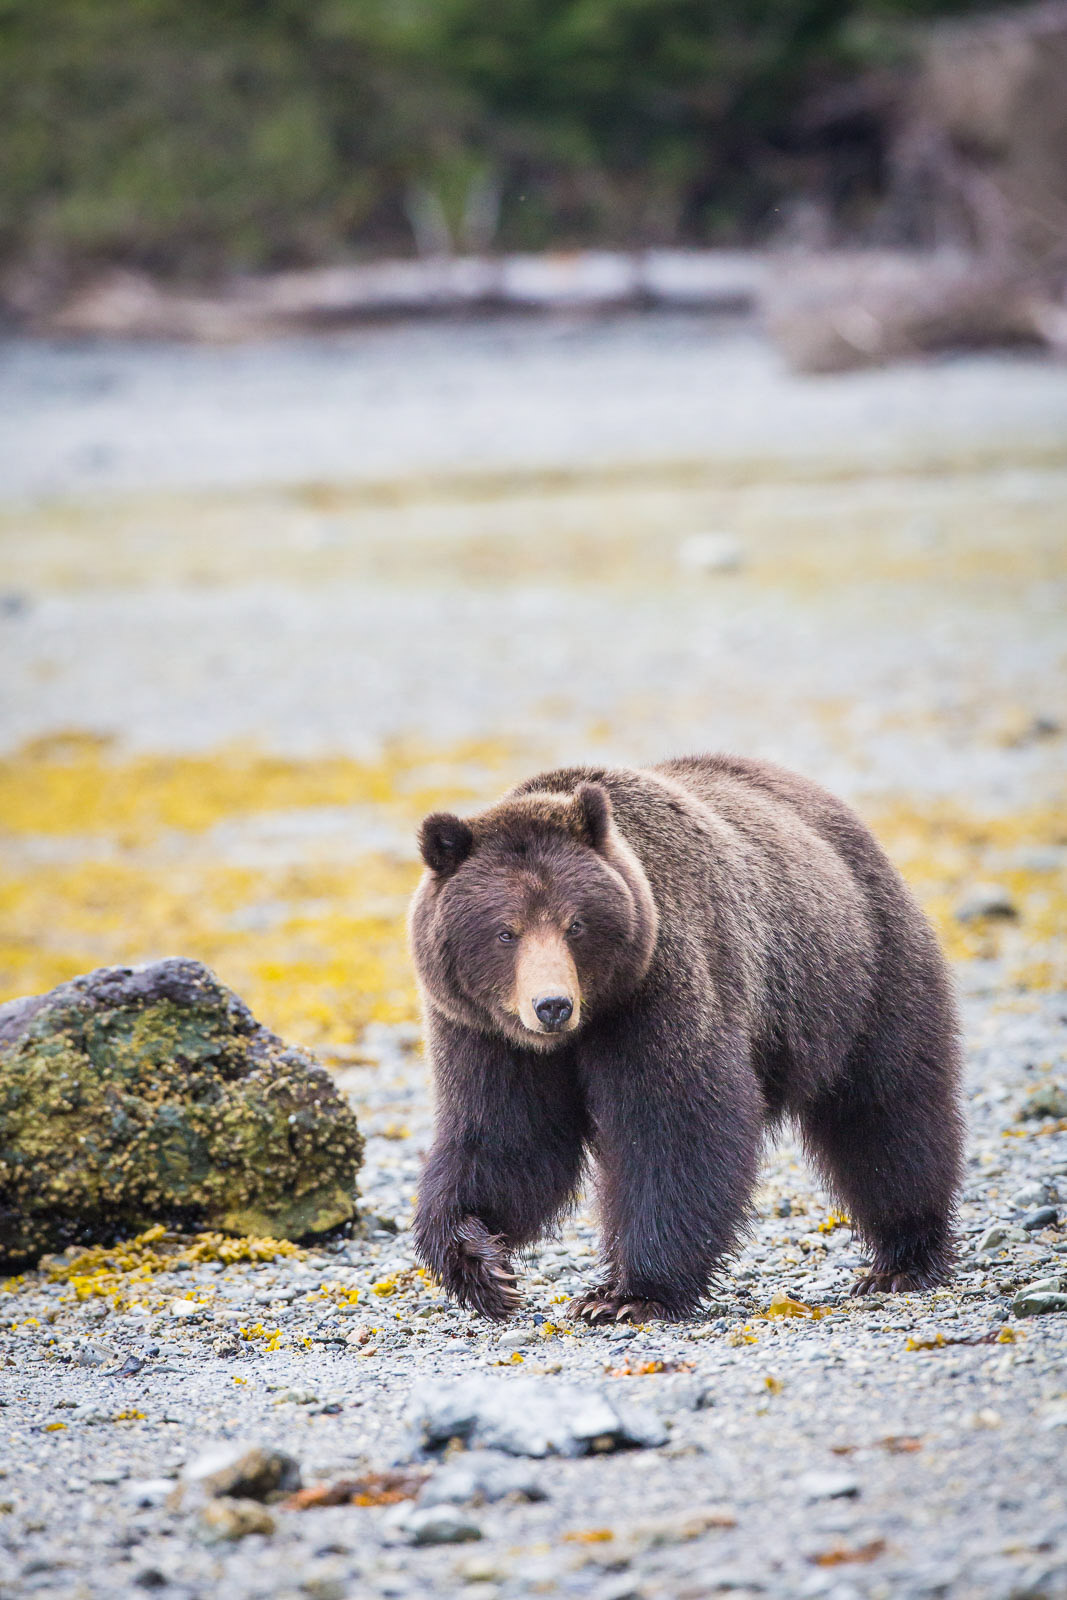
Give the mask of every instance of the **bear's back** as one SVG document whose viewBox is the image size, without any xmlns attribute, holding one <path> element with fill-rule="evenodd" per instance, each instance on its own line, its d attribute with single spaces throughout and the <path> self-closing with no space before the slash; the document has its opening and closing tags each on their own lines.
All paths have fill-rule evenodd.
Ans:
<svg viewBox="0 0 1067 1600">
<path fill-rule="evenodd" d="M 574 791 L 581 783 L 601 783 L 611 797 L 614 820 L 649 878 L 670 952 L 668 959 L 681 960 L 684 946 L 703 945 L 712 971 L 732 970 L 753 998 L 781 986 L 769 981 L 772 967 L 780 972 L 782 983 L 798 992 L 813 969 L 834 967 L 845 949 L 852 964 L 861 966 L 873 942 L 864 887 L 855 877 L 851 863 L 818 825 L 818 802 L 793 803 L 787 787 L 793 781 L 802 793 L 807 781 L 778 769 L 727 756 L 700 756 L 665 762 L 649 768 L 571 768 L 536 776 L 514 792 Z"/>
<path fill-rule="evenodd" d="M 512 793 L 572 792 L 583 783 L 599 783 L 609 792 L 616 824 L 646 870 L 660 903 L 691 910 L 711 896 L 720 917 L 729 920 L 731 909 L 747 923 L 773 901 L 805 923 L 814 914 L 826 925 L 862 918 L 867 908 L 867 886 L 897 875 L 857 815 L 808 779 L 768 763 L 727 755 L 702 755 L 665 761 L 648 768 L 575 767 L 538 775 L 519 785 Z M 749 924 L 747 936 L 758 941 L 758 931 Z"/>
<path fill-rule="evenodd" d="M 839 800 L 809 780 L 770 763 L 727 755 L 703 755 L 667 761 L 648 768 L 573 768 L 537 775 L 513 792 L 571 792 L 583 783 L 599 783 L 610 793 L 615 822 L 647 874 L 661 918 L 655 965 L 677 972 L 697 969 L 746 1016 L 754 1037 L 783 1039 L 797 1061 L 804 1056 L 825 1060 L 836 1054 L 828 1035 L 852 1035 L 865 1024 L 880 969 L 888 962 L 903 971 L 910 961 L 928 954 L 929 929 L 901 880 L 860 818 Z"/>
</svg>

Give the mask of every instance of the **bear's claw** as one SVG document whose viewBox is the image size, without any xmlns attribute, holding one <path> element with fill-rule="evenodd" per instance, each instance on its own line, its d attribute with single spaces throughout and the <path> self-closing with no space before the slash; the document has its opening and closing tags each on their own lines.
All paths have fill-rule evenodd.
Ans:
<svg viewBox="0 0 1067 1600">
<path fill-rule="evenodd" d="M 912 1292 L 918 1291 L 928 1286 L 917 1275 L 907 1272 L 882 1272 L 871 1270 L 856 1281 L 849 1294 L 854 1297 L 860 1297 L 875 1293 Z"/>
<path fill-rule="evenodd" d="M 467 1215 L 456 1230 L 454 1271 L 449 1277 L 447 1286 L 459 1303 L 494 1321 L 504 1320 L 523 1303 L 516 1285 L 516 1274 L 512 1271 L 503 1236 L 491 1234 L 479 1218 Z"/>
<path fill-rule="evenodd" d="M 653 1320 L 677 1321 L 680 1314 L 663 1302 L 649 1299 L 634 1298 L 603 1287 L 577 1297 L 567 1306 L 565 1314 L 568 1318 L 584 1320 L 595 1325 L 623 1322 L 642 1323 Z"/>
</svg>

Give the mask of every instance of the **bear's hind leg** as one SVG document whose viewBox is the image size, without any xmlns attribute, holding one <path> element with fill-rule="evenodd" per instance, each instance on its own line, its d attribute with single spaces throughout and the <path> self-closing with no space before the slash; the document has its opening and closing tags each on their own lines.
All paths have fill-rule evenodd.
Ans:
<svg viewBox="0 0 1067 1600">
<path fill-rule="evenodd" d="M 953 1228 L 956 1195 L 960 1179 L 963 1127 L 957 1092 L 958 1055 L 950 1017 L 944 1027 L 930 1029 L 921 1041 L 901 1037 L 899 1030 L 890 1030 L 873 1043 L 869 1040 L 854 1051 L 841 1086 L 825 1092 L 801 1111 L 800 1120 L 806 1147 L 849 1212 L 856 1230 L 874 1253 L 869 1272 L 854 1285 L 853 1294 L 930 1289 L 950 1277 L 955 1254 Z"/>
</svg>

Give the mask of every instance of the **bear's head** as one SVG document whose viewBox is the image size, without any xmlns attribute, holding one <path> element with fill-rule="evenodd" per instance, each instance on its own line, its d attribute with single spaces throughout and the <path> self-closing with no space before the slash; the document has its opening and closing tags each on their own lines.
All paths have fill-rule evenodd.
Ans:
<svg viewBox="0 0 1067 1600">
<path fill-rule="evenodd" d="M 645 872 L 614 822 L 608 790 L 598 783 L 582 783 L 571 793 L 531 792 L 508 799 L 467 820 L 442 812 L 425 818 L 419 841 L 427 871 L 416 893 L 411 918 L 412 944 L 420 979 L 431 1001 L 451 1020 L 505 1037 L 530 1049 L 551 1050 L 633 990 L 649 970 L 657 929 L 655 905 Z"/>
</svg>

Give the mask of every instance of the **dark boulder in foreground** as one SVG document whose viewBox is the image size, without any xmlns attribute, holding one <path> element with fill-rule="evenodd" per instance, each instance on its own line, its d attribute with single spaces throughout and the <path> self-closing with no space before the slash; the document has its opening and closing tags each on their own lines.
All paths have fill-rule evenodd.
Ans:
<svg viewBox="0 0 1067 1600">
<path fill-rule="evenodd" d="M 355 1215 L 355 1183 L 364 1145 L 354 1115 L 314 1057 L 274 1036 L 203 964 L 170 958 L 141 968 L 103 968 L 39 995 L 0 1005 L 0 1263 L 12 1266 L 72 1243 L 103 1242 L 160 1221 L 175 1227 L 298 1238 L 336 1228 Z"/>
</svg>

